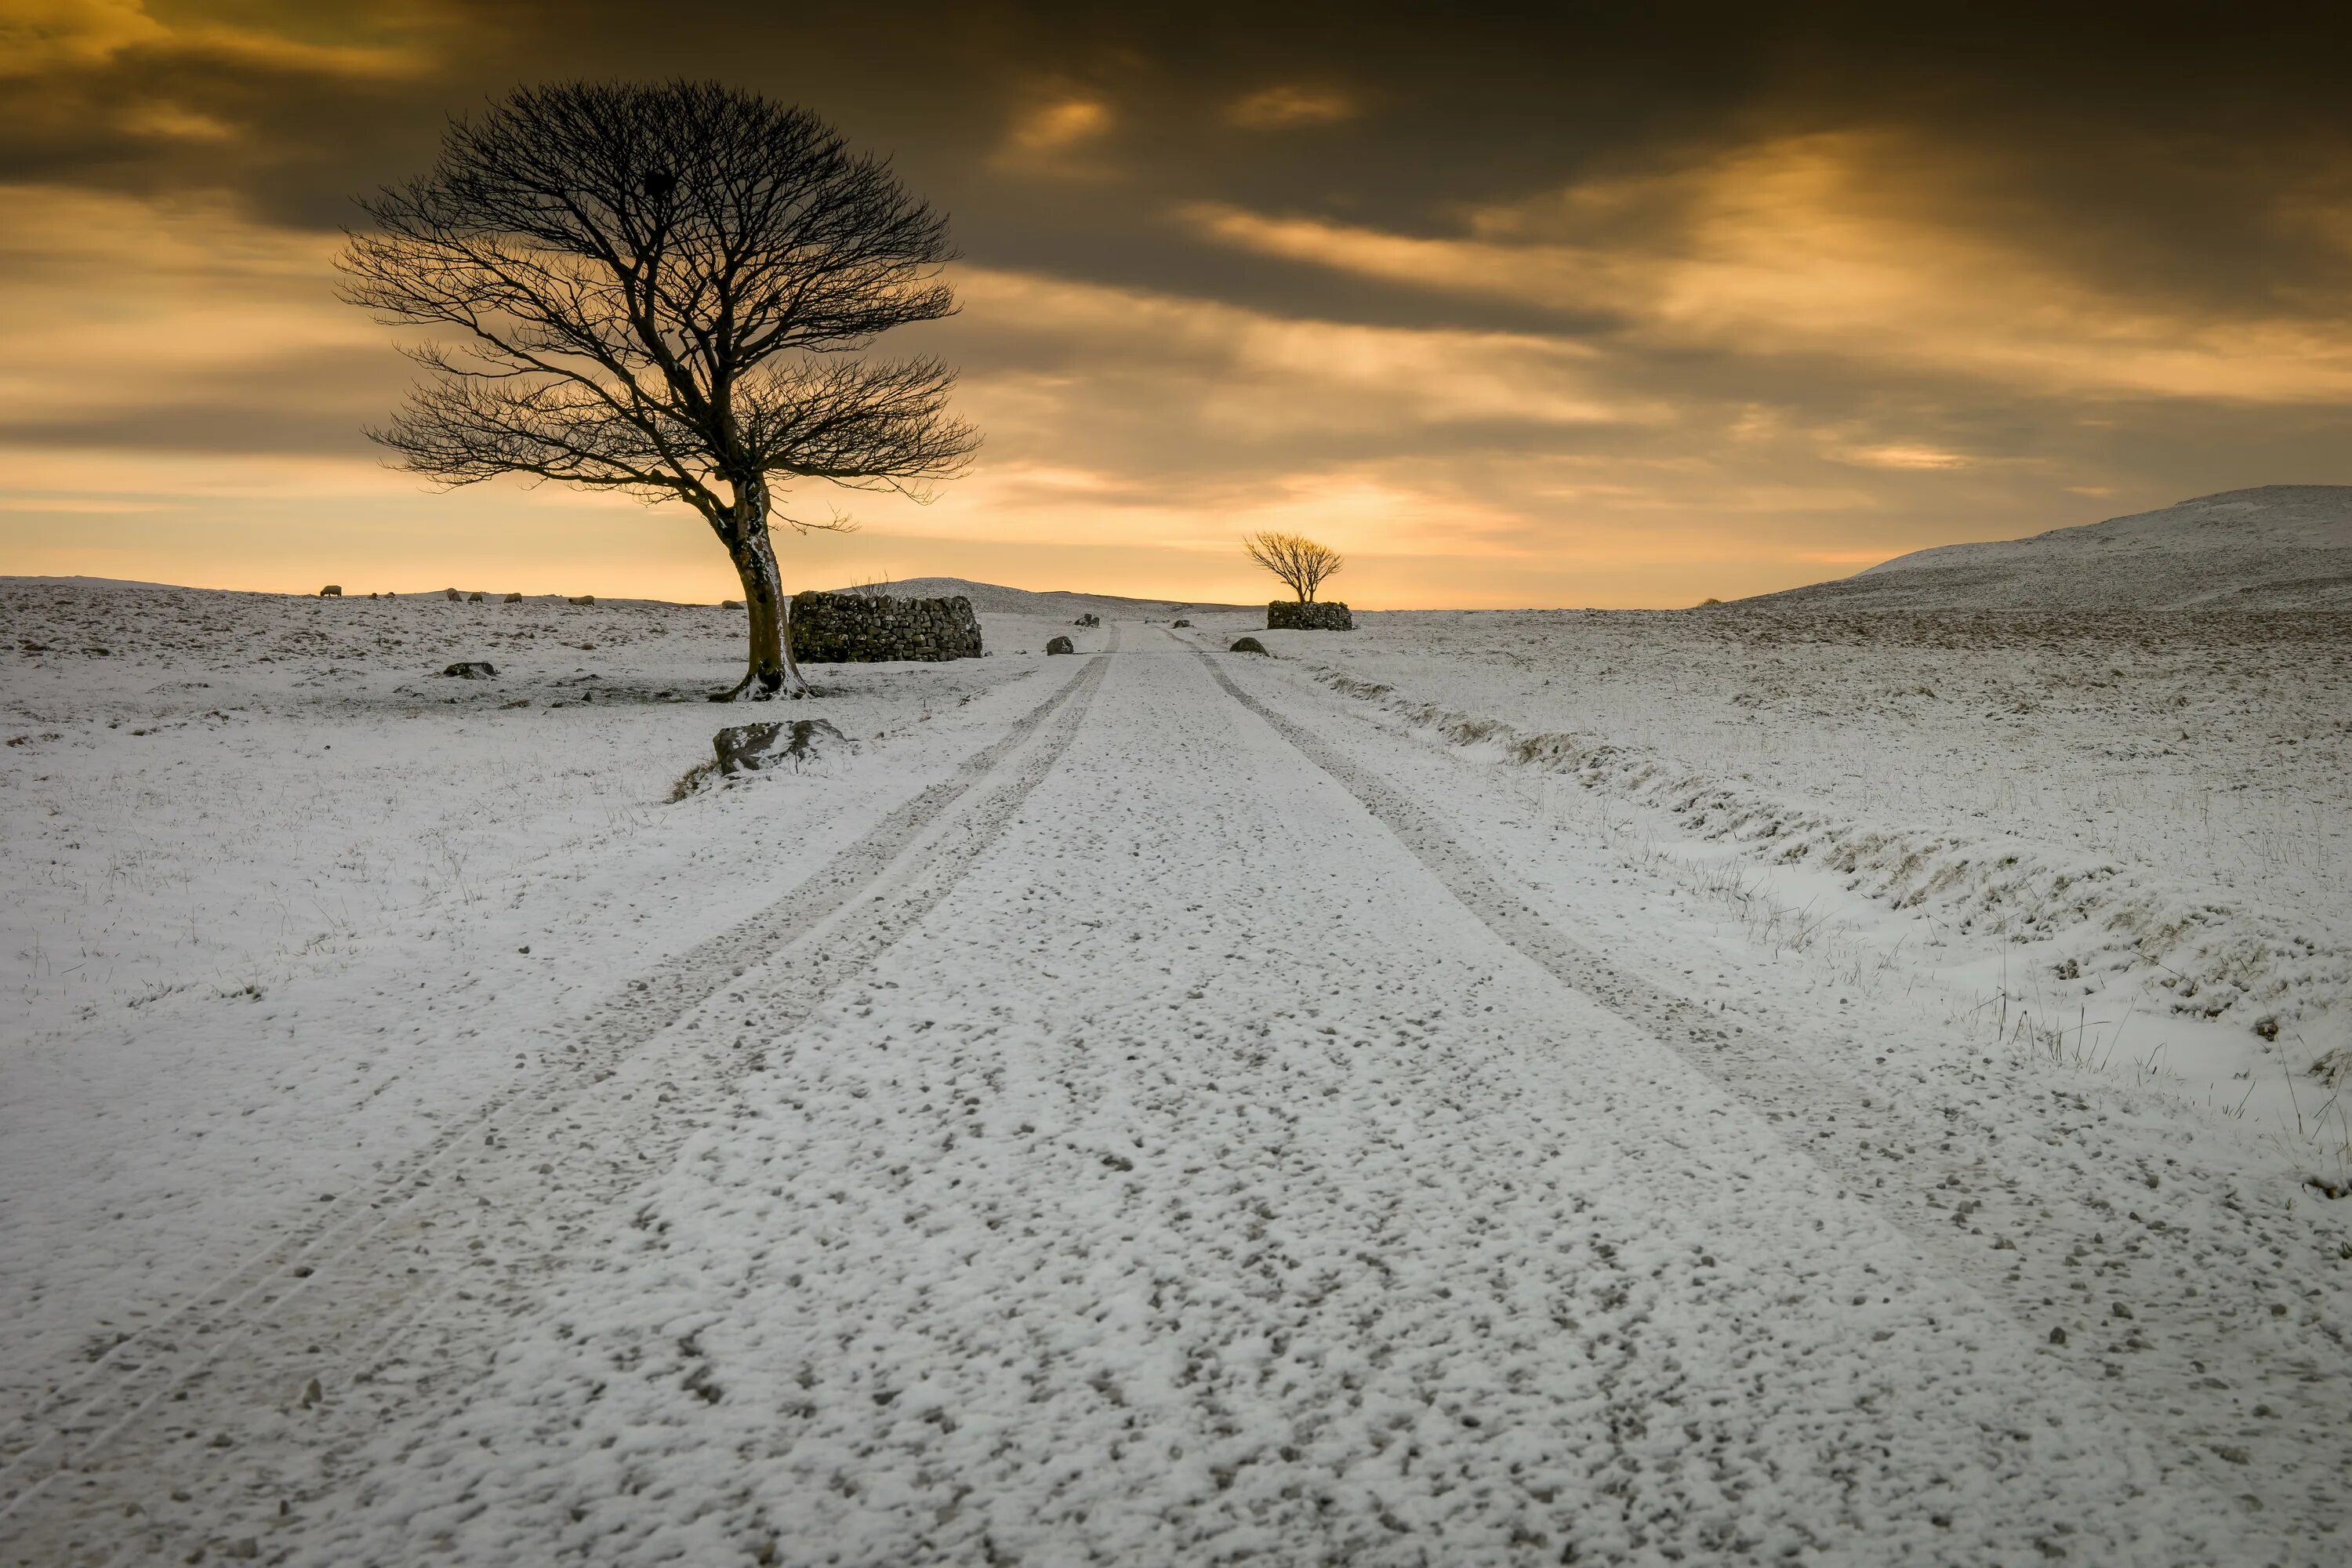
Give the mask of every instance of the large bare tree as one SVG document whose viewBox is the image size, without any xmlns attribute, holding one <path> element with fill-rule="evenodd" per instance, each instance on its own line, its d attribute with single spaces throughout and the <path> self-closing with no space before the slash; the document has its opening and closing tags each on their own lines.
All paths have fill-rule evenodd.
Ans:
<svg viewBox="0 0 2352 1568">
<path fill-rule="evenodd" d="M 955 300 L 940 270 L 952 258 L 943 216 L 908 192 L 882 160 L 855 153 L 814 114 L 711 83 L 563 84 L 521 90 L 450 128 L 430 173 L 360 202 L 376 226 L 352 235 L 341 258 L 346 297 L 392 324 L 427 328 L 434 337 L 404 351 L 434 374 L 373 437 L 415 470 L 452 487 L 511 474 L 689 503 L 725 546 L 743 584 L 750 651 L 743 680 L 713 700 L 803 693 L 770 529 L 778 488 L 804 478 L 926 498 L 925 484 L 961 470 L 978 437 L 945 409 L 955 373 L 931 356 L 877 362 L 862 353 L 886 330 L 952 314 Z M 845 520 L 781 516 L 796 530 L 845 527 Z"/>
<path fill-rule="evenodd" d="M 1244 541 L 1244 546 L 1251 558 L 1292 589 L 1300 603 L 1313 603 L 1321 582 L 1343 568 L 1343 555 L 1300 535 L 1271 531 L 1254 534 Z"/>
</svg>

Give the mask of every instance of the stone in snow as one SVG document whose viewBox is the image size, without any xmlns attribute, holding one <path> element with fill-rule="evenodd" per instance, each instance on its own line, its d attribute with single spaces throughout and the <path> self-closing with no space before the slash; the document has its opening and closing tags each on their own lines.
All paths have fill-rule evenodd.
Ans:
<svg viewBox="0 0 2352 1568">
<path fill-rule="evenodd" d="M 1075 647 L 1071 639 L 1066 636 L 1056 636 L 1048 642 L 1044 651 L 1048 655 L 1066 655 L 1075 653 Z"/>
<path fill-rule="evenodd" d="M 832 752 L 855 750 L 855 743 L 828 720 L 814 719 L 732 726 L 716 733 L 713 743 L 719 767 L 723 774 L 766 770 L 788 762 L 795 771 Z"/>
<path fill-rule="evenodd" d="M 486 661 L 459 661 L 448 665 L 441 673 L 445 677 L 470 679 L 494 679 L 497 673 L 493 666 Z"/>
</svg>

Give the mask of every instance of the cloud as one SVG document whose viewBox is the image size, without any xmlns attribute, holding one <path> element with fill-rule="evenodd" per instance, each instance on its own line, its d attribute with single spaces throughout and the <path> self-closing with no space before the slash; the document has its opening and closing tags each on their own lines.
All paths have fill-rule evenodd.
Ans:
<svg viewBox="0 0 2352 1568">
<path fill-rule="evenodd" d="M 1062 177 L 1098 178 L 1110 172 L 1099 156 L 1101 145 L 1117 122 L 1110 106 L 1098 97 L 1078 94 L 1051 96 L 1023 108 L 1012 120 L 991 163 L 994 168 L 1010 173 Z"/>
<path fill-rule="evenodd" d="M 1033 154 L 1058 153 L 1096 139 L 1108 131 L 1113 121 L 1108 107 L 1097 100 L 1072 97 L 1030 109 L 1015 120 L 1008 135 L 1007 147 L 1020 153 Z"/>
<path fill-rule="evenodd" d="M 1262 88 L 1231 103 L 1224 116 L 1233 124 L 1250 130 L 1273 130 L 1337 124 L 1354 118 L 1359 110 L 1354 96 L 1339 89 L 1285 83 Z"/>
<path fill-rule="evenodd" d="M 1968 467 L 1975 460 L 1967 455 L 1921 446 L 1884 445 L 1843 448 L 1832 454 L 1837 460 L 1866 467 L 1909 469 L 1946 469 Z"/>
<path fill-rule="evenodd" d="M 245 217 L 227 198 L 200 195 L 173 201 L 0 185 L 0 279 L 16 308 L 0 316 L 0 421 L 20 423 L 107 417 L 180 395 L 216 410 L 317 405 L 318 376 L 289 368 L 362 358 L 382 373 L 396 372 L 385 332 L 335 298 L 331 261 L 340 237 L 260 224 Z"/>
<path fill-rule="evenodd" d="M 300 36 L 333 15 L 304 8 L 293 12 L 284 28 L 159 18 L 140 0 L 10 0 L 7 13 L 0 16 L 0 77 L 30 77 L 58 70 L 101 68 L 130 54 L 209 60 L 280 72 L 353 78 L 414 78 L 431 67 L 431 56 L 413 45 L 327 41 Z"/>
<path fill-rule="evenodd" d="M 2330 49 L 2210 28 L 2194 42 L 2041 19 L 2026 57 L 1998 26 L 1927 39 L 1892 12 L 1811 35 L 1750 5 L 1595 27 L 1580 15 L 1464 14 L 1439 36 L 1404 14 L 1358 6 L 1340 26 L 1241 28 L 1260 12 L 1037 5 L 810 13 L 730 0 L 665 11 L 608 0 L 319 6 L 314 0 L 0 0 L 0 403 L 10 567 L 43 527 L 74 541 L 102 508 L 170 505 L 183 558 L 262 561 L 265 515 L 280 543 L 365 515 L 382 562 L 430 557 L 444 582 L 480 551 L 610 567 L 598 591 L 629 585 L 663 550 L 735 591 L 697 526 L 551 488 L 432 495 L 360 440 L 411 378 L 386 331 L 333 300 L 326 260 L 352 193 L 423 168 L 449 111 L 547 76 L 726 76 L 818 110 L 955 216 L 965 313 L 882 346 L 938 349 L 965 373 L 955 405 L 987 435 L 980 468 L 929 509 L 845 496 L 870 528 L 845 542 L 793 541 L 795 563 L 950 569 L 1047 585 L 1259 595 L 1231 541 L 1255 526 L 1299 526 L 1349 550 L 1359 603 L 1675 603 L 1774 587 L 1932 543 L 2016 535 L 2276 478 L 2352 479 L 2352 165 Z M 810 485 L 791 500 L 821 514 L 830 491 Z"/>
<path fill-rule="evenodd" d="M 2291 312 L 2257 300 L 2234 311 L 2191 314 L 2177 300 L 2117 293 L 2084 279 L 2029 240 L 1958 223 L 1939 197 L 1961 181 L 1952 156 L 1882 134 L 1800 136 L 1731 149 L 1685 169 L 1584 183 L 1540 198 L 1472 210 L 1456 237 L 1427 237 L 1303 217 L 1275 217 L 1226 204 L 1193 203 L 1182 216 L 1203 237 L 1259 254 L 1440 293 L 1488 295 L 1544 310 L 1606 315 L 1628 342 L 1750 356 L 1814 355 L 1977 378 L 2035 394 L 2335 403 L 2352 397 L 2352 323 L 2340 314 Z"/>
<path fill-rule="evenodd" d="M 1231 303 L 1082 282 L 1034 273 L 966 268 L 957 277 L 964 305 L 961 336 L 1004 369 L 966 379 L 967 395 L 988 395 L 1001 384 L 1015 397 L 1046 395 L 1048 423 L 1068 416 L 1072 405 L 1132 406 L 1148 418 L 1202 426 L 1255 447 L 1304 434 L 1354 431 L 1382 436 L 1394 446 L 1413 446 L 1417 431 L 1488 420 L 1538 426 L 1607 426 L 1663 422 L 1673 415 L 1662 399 L 1613 396 L 1594 374 L 1596 353 L 1583 345 L 1535 335 L 1434 328 L 1383 327 L 1283 316 Z M 1106 395 L 1138 373 L 1164 390 L 1131 405 Z"/>
</svg>

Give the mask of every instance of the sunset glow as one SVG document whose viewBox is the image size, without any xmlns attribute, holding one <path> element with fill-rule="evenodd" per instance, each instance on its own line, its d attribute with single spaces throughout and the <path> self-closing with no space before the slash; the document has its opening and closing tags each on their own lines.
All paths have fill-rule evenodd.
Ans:
<svg viewBox="0 0 2352 1568">
<path fill-rule="evenodd" d="M 734 579 L 698 520 L 682 510 L 505 483 L 442 495 L 384 466 L 361 430 L 386 416 L 412 376 L 392 332 L 336 299 L 331 261 L 359 195 L 425 166 L 446 120 L 530 79 L 712 74 L 824 114 L 952 215 L 961 314 L 904 337 L 962 368 L 955 408 L 986 437 L 977 466 L 925 506 L 803 486 L 782 496 L 788 514 L 857 519 L 859 532 L 788 540 L 783 570 L 794 585 L 933 574 L 1176 598 L 1261 598 L 1237 541 L 1260 529 L 1310 531 L 1349 554 L 1349 594 L 1362 606 L 1684 604 L 1789 586 L 1930 544 L 2026 534 L 2242 485 L 2352 479 L 2352 167 L 2341 115 L 2303 113 L 2326 85 L 2258 39 L 2175 52 L 2053 32 L 2023 65 L 1891 32 L 1768 36 L 1729 18 L 1698 57 L 1641 33 L 1472 27 L 1433 43 L 1400 20 L 1272 29 L 1244 49 L 1146 23 L 948 11 L 911 47 L 845 20 L 812 25 L 711 6 L 676 25 L 622 8 L 314 7 L 0 1 L 0 570 L 302 591 L 330 579 L 405 592 L 448 585 L 719 598 Z M 2126 80 L 2200 82 L 2196 94 L 2133 96 Z M 1621 112 L 1628 73 L 1643 84 L 1644 111 Z"/>
</svg>

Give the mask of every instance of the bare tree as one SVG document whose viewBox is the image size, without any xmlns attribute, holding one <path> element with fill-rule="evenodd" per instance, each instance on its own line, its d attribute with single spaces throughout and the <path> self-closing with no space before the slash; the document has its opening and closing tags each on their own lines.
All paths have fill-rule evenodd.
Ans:
<svg viewBox="0 0 2352 1568">
<path fill-rule="evenodd" d="M 392 324 L 436 329 L 439 338 L 404 351 L 436 376 L 415 389 L 387 427 L 368 432 L 412 469 L 450 487 L 514 474 L 691 504 L 725 546 L 743 584 L 750 653 L 743 679 L 713 700 L 804 693 L 769 529 L 776 488 L 803 478 L 928 499 L 925 482 L 961 472 L 979 438 L 945 411 L 955 373 L 930 356 L 883 363 L 858 356 L 884 331 L 952 314 L 955 301 L 939 269 L 952 258 L 943 216 L 906 191 L 883 160 L 855 153 L 814 114 L 713 83 L 566 84 L 519 90 L 475 120 L 453 121 L 431 172 L 361 202 L 377 227 L 352 235 L 341 258 L 346 297 Z M 782 519 L 798 531 L 851 526 L 838 516 Z"/>
<path fill-rule="evenodd" d="M 1270 572 L 1293 590 L 1300 603 L 1313 603 L 1320 583 L 1342 569 L 1345 560 L 1339 553 L 1301 536 L 1276 532 L 1258 532 L 1244 542 L 1251 559 Z"/>
</svg>

